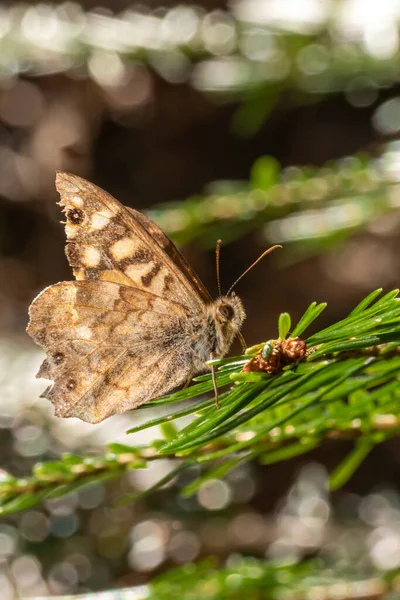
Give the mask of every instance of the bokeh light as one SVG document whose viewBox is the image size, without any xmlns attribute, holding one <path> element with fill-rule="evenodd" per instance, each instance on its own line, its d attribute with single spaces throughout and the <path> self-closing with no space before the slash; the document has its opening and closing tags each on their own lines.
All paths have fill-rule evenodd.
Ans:
<svg viewBox="0 0 400 600">
<path fill-rule="evenodd" d="M 52 405 L 40 397 L 46 384 L 34 378 L 44 355 L 25 335 L 28 304 L 45 285 L 72 278 L 63 253 L 64 240 L 54 186 L 54 172 L 61 168 L 95 180 L 131 206 L 147 212 L 167 233 L 183 244 L 193 240 L 212 248 L 220 236 L 226 244 L 221 257 L 223 288 L 269 243 L 285 244 L 284 258 L 252 272 L 241 286 L 248 313 L 246 340 L 251 343 L 263 336 L 276 336 L 276 317 L 282 309 L 298 314 L 311 300 L 329 301 L 329 322 L 342 317 L 364 294 L 379 286 L 397 286 L 399 269 L 400 191 L 399 1 L 360 0 L 232 0 L 224 10 L 215 2 L 162 7 L 160 3 L 88 3 L 6 3 L 0 10 L 0 483 L 12 472 L 29 493 L 31 470 L 66 453 L 88 457 L 77 469 L 90 469 L 97 460 L 117 463 L 112 452 L 103 457 L 108 442 L 149 447 L 148 465 L 37 504 L 0 521 L 0 600 L 82 593 L 132 586 L 132 597 L 146 597 L 146 582 L 170 567 L 195 562 L 211 554 L 231 566 L 243 555 L 287 563 L 312 556 L 345 569 L 350 565 L 364 573 L 400 568 L 400 498 L 398 486 L 399 449 L 395 439 L 347 489 L 329 495 L 328 470 L 341 461 L 342 444 L 277 465 L 242 464 L 226 476 L 208 479 L 191 498 L 179 494 L 206 472 L 199 466 L 179 474 L 159 491 L 136 498 L 172 472 L 178 462 L 152 459 L 163 432 L 156 426 L 127 438 L 125 430 L 158 416 L 167 408 L 152 408 L 113 417 L 98 425 L 54 418 Z M 215 290 L 214 256 L 193 243 L 184 250 L 211 290 Z M 397 415 L 389 413 L 374 418 L 381 430 L 398 425 Z M 258 422 L 246 432 L 237 432 L 238 443 L 254 437 Z M 331 598 L 343 598 L 348 590 L 344 583 L 331 590 Z M 355 417 L 350 426 L 359 433 L 363 422 Z M 309 600 L 323 598 L 323 590 L 315 588 Z M 238 586 L 238 574 L 228 580 L 232 590 Z M 135 498 L 129 505 L 118 504 L 128 494 Z M 270 432 L 273 443 L 281 429 Z"/>
</svg>

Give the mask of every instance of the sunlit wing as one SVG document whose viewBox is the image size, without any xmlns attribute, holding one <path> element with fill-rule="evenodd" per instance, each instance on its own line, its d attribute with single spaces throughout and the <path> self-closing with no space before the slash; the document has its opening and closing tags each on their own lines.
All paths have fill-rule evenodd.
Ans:
<svg viewBox="0 0 400 600">
<path fill-rule="evenodd" d="M 169 239 L 153 222 L 133 209 L 128 209 L 103 190 L 83 179 L 67 173 L 59 172 L 56 179 L 56 185 L 61 197 L 60 203 L 64 210 L 67 220 L 65 226 L 67 238 L 66 254 L 77 280 L 90 279 L 110 281 L 147 290 L 159 296 L 171 298 L 195 312 L 203 312 L 205 303 L 211 300 L 204 286 Z"/>
<path fill-rule="evenodd" d="M 44 394 L 55 406 L 55 414 L 64 417 L 77 417 L 93 423 L 100 421 L 109 416 L 139 406 L 150 399 L 165 393 L 184 382 L 192 373 L 193 368 L 187 329 L 189 321 L 186 311 L 181 305 L 146 291 L 106 281 L 97 281 L 61 282 L 46 289 L 35 299 L 30 308 L 30 322 L 27 330 L 36 343 L 43 347 L 47 356 L 36 376 L 54 380 L 54 384 L 48 388 Z"/>
</svg>

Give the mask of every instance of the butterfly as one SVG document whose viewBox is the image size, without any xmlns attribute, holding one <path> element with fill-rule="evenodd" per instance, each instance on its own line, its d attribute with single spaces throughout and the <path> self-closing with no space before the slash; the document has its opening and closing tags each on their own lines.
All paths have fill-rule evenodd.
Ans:
<svg viewBox="0 0 400 600">
<path fill-rule="evenodd" d="M 203 284 L 172 242 L 155 223 L 138 211 L 124 206 L 102 189 L 80 177 L 64 172 L 57 172 L 56 185 L 66 217 L 65 228 L 67 239 L 66 254 L 76 280 L 58 283 L 43 290 L 33 301 L 29 309 L 28 333 L 47 355 L 36 376 L 54 381 L 42 395 L 53 403 L 56 417 L 76 417 L 91 423 L 97 423 L 114 414 L 133 409 L 190 381 L 193 376 L 208 369 L 207 361 L 225 356 L 245 320 L 245 310 L 239 297 L 232 291 L 213 300 Z"/>
</svg>

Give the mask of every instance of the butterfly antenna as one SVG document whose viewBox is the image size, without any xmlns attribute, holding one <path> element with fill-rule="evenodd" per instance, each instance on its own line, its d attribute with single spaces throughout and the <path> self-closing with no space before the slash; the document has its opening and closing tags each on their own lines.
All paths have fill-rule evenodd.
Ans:
<svg viewBox="0 0 400 600">
<path fill-rule="evenodd" d="M 218 241 L 217 239 L 216 250 L 216 272 L 217 280 L 218 292 L 219 296 L 222 296 L 220 278 L 220 249 L 222 242 L 220 238 Z"/>
<path fill-rule="evenodd" d="M 273 251 L 277 249 L 283 247 L 280 245 L 274 245 L 262 253 L 257 260 L 250 265 L 236 280 L 229 289 L 227 293 L 227 295 L 229 295 L 233 289 L 242 278 L 256 265 L 267 255 Z"/>
</svg>

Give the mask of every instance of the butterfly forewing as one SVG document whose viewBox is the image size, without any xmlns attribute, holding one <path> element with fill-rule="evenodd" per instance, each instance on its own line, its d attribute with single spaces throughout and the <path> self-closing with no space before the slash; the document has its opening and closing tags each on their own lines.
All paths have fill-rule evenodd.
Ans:
<svg viewBox="0 0 400 600">
<path fill-rule="evenodd" d="M 98 279 L 110 281 L 147 290 L 160 296 L 172 298 L 198 313 L 204 311 L 204 301 L 209 301 L 210 297 L 200 281 L 172 243 L 154 223 L 136 211 L 127 209 L 114 198 L 98 187 L 74 175 L 58 172 L 56 180 L 56 185 L 61 197 L 60 203 L 66 215 L 67 257 L 77 279 Z"/>
<path fill-rule="evenodd" d="M 129 207 L 125 207 L 132 215 L 146 230 L 150 234 L 152 238 L 170 258 L 182 274 L 186 276 L 187 283 L 191 285 L 193 289 L 202 299 L 206 303 L 212 302 L 212 298 L 198 276 L 172 242 L 156 224 L 143 214 Z"/>
</svg>

